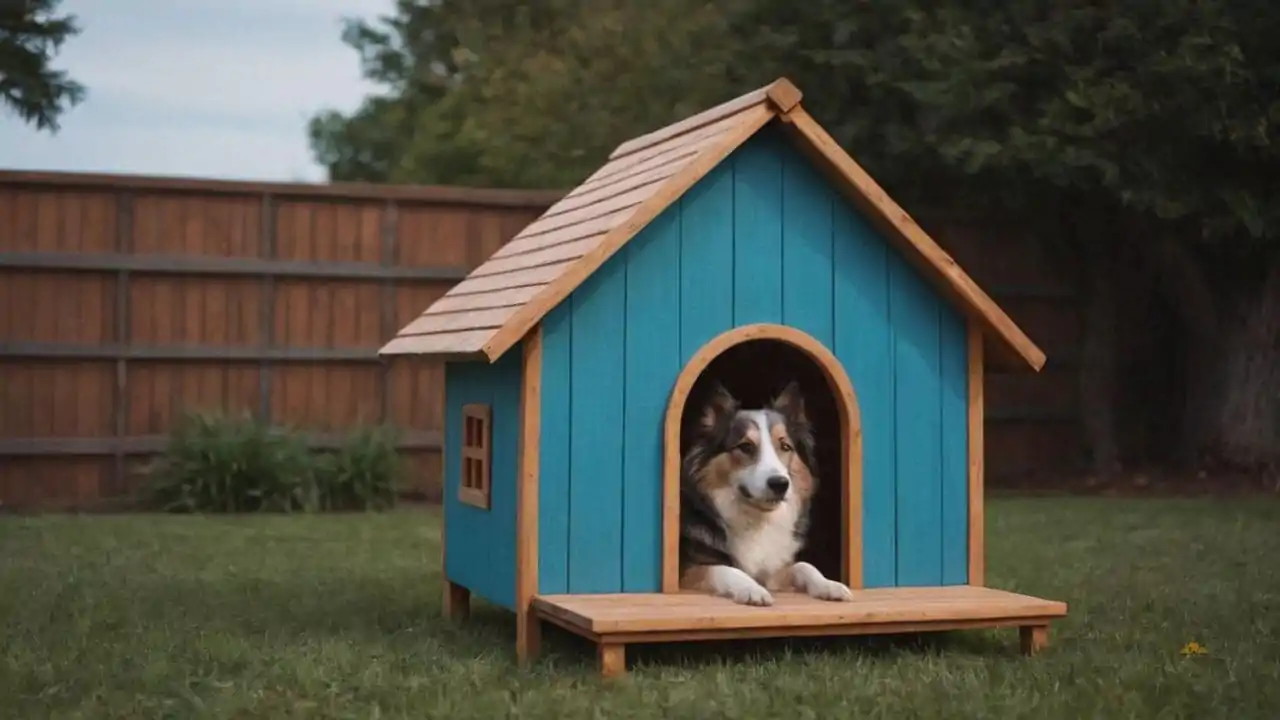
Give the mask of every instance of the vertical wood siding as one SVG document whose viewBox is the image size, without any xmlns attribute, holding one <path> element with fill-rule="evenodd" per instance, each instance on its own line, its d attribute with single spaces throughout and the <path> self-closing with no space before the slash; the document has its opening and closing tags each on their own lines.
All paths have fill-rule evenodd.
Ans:
<svg viewBox="0 0 1280 720">
<path fill-rule="evenodd" d="M 661 426 L 670 389 L 683 364 L 709 339 L 733 327 L 754 322 L 783 322 L 804 330 L 832 349 L 845 366 L 859 394 L 864 430 L 864 575 L 867 586 L 965 583 L 967 554 L 965 329 L 961 318 L 782 140 L 767 131 L 748 143 L 645 230 L 546 318 L 545 330 L 540 491 L 540 592 L 657 591 L 660 583 Z"/>
<path fill-rule="evenodd" d="M 445 571 L 448 578 L 493 603 L 515 610 L 516 555 L 516 513 L 522 367 L 521 347 L 516 347 L 495 363 L 447 363 L 445 373 L 444 492 L 442 497 L 448 519 L 445 525 Z M 460 502 L 457 491 L 461 480 L 462 406 L 469 403 L 489 404 L 491 413 L 490 497 L 488 510 Z"/>
</svg>

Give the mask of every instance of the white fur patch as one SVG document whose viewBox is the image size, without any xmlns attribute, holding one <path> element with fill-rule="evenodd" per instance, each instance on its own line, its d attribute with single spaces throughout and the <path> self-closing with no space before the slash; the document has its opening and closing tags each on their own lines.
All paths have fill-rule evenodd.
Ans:
<svg viewBox="0 0 1280 720">
<path fill-rule="evenodd" d="M 762 411 L 752 411 L 747 414 L 756 426 L 759 436 L 759 453 L 755 463 L 739 472 L 739 476 L 735 478 L 735 482 L 745 487 L 753 498 L 765 498 L 767 491 L 767 484 L 770 477 L 779 476 L 790 479 L 790 473 L 779 457 L 774 447 L 769 427 L 768 416 Z M 789 487 L 785 498 L 790 499 L 791 491 Z"/>
<path fill-rule="evenodd" d="M 753 578 L 764 579 L 791 564 L 801 545 L 792 533 L 800 516 L 794 498 L 788 498 L 767 514 L 743 507 L 735 487 L 725 487 L 714 491 L 710 497 L 725 522 L 728 548 L 744 571 Z"/>
<path fill-rule="evenodd" d="M 773 599 L 770 593 L 761 585 L 740 569 L 723 565 L 716 565 L 707 569 L 707 580 L 714 594 L 730 599 L 736 603 L 750 605 L 773 605 Z"/>
<path fill-rule="evenodd" d="M 851 601 L 853 597 L 851 590 L 845 585 L 837 581 L 828 579 L 812 564 L 805 562 L 797 562 L 792 568 L 792 580 L 797 587 L 810 596 L 818 599 L 836 601 Z"/>
</svg>

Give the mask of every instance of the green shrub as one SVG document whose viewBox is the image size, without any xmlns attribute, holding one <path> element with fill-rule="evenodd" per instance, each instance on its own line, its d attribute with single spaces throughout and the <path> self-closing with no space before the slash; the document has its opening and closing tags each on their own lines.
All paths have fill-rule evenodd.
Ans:
<svg viewBox="0 0 1280 720">
<path fill-rule="evenodd" d="M 325 510 L 387 509 L 395 505 L 401 468 L 401 459 L 396 447 L 396 436 L 393 428 L 385 427 L 358 427 L 347 436 L 343 444 L 336 451 L 318 455 L 315 477 L 319 506 Z"/>
<path fill-rule="evenodd" d="M 277 430 L 248 416 L 234 418 L 219 414 L 190 413 L 180 419 L 170 436 L 168 447 L 151 471 L 150 499 L 162 509 L 171 512 L 235 512 L 308 510 L 315 506 L 314 459 L 304 441 L 296 434 Z"/>
<path fill-rule="evenodd" d="M 150 505 L 169 512 L 226 512 L 344 510 L 386 509 L 395 505 L 401 464 L 392 427 L 356 427 L 333 452 L 311 452 L 303 436 L 287 428 L 274 427 L 246 415 L 234 418 L 219 414 L 190 413 L 183 416 L 172 431 L 165 452 L 148 470 L 147 496 Z"/>
</svg>

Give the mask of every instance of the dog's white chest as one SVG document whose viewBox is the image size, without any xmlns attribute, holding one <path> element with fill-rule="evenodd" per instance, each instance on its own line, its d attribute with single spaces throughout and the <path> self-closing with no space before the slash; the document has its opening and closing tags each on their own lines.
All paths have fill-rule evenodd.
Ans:
<svg viewBox="0 0 1280 720">
<path fill-rule="evenodd" d="M 799 546 L 792 532 L 790 524 L 771 522 L 747 530 L 730 541 L 732 552 L 742 565 L 744 571 L 758 579 L 768 576 L 792 563 Z"/>
<path fill-rule="evenodd" d="M 741 511 L 732 499 L 727 502 L 716 502 L 728 526 L 727 543 L 731 552 L 746 573 L 760 580 L 793 563 L 801 545 L 793 533 L 799 513 L 793 503 L 787 503 L 765 517 L 753 517 Z"/>
</svg>

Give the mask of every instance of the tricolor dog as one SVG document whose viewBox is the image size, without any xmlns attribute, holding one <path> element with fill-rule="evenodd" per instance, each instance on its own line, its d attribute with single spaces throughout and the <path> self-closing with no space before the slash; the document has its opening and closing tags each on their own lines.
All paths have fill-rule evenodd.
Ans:
<svg viewBox="0 0 1280 720">
<path fill-rule="evenodd" d="M 699 417 L 691 446 L 682 459 L 680 523 L 680 586 L 685 589 L 704 591 L 747 605 L 773 605 L 772 591 L 801 591 L 815 598 L 836 601 L 852 600 L 852 593 L 846 585 L 827 578 L 810 563 L 794 561 L 806 541 L 810 506 L 818 481 L 814 473 L 814 437 L 797 383 L 791 382 L 766 408 L 746 409 L 721 385 L 717 385 Z"/>
</svg>

